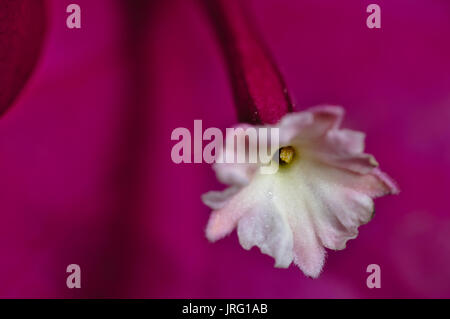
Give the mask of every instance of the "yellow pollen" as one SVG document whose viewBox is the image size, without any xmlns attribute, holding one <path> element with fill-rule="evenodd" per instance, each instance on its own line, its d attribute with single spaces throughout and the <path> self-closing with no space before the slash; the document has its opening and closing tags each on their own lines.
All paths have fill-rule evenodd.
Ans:
<svg viewBox="0 0 450 319">
<path fill-rule="evenodd" d="M 282 147 L 280 150 L 279 155 L 280 159 L 282 162 L 283 163 L 289 164 L 293 159 L 295 154 L 295 151 L 293 147 L 289 146 L 285 147 Z"/>
</svg>

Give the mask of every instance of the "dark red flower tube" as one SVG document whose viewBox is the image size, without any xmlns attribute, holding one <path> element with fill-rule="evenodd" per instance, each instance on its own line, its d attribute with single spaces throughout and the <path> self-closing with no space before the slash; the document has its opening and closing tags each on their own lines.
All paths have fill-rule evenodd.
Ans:
<svg viewBox="0 0 450 319">
<path fill-rule="evenodd" d="M 240 121 L 256 124 L 274 124 L 286 113 L 292 111 L 292 104 L 282 77 L 267 49 L 259 37 L 245 11 L 241 2 L 233 0 L 204 0 L 212 21 L 216 28 L 224 53 L 229 70 L 233 88 L 235 101 Z"/>
<path fill-rule="evenodd" d="M 0 0 L 0 115 L 4 113 L 10 106 L 24 86 L 36 64 L 43 42 L 46 22 L 45 9 L 45 0 Z"/>
</svg>

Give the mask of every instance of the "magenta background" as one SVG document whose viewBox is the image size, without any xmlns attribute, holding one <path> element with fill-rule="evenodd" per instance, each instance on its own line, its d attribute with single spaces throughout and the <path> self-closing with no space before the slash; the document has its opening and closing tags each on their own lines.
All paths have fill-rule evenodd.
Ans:
<svg viewBox="0 0 450 319">
<path fill-rule="evenodd" d="M 208 164 L 175 165 L 170 158 L 172 129 L 181 126 L 193 129 L 193 119 L 202 119 L 205 127 L 230 127 L 236 120 L 227 73 L 211 27 L 196 0 L 152 1 L 145 10 L 134 10 L 114 0 L 79 0 L 83 17 L 81 30 L 70 30 L 65 27 L 65 8 L 71 1 L 49 0 L 49 28 L 43 53 L 34 74 L 12 108 L 0 121 L 0 297 L 13 297 L 306 298 L 359 298 L 450 297 L 450 129 L 450 2 L 446 0 L 404 0 L 376 1 L 382 9 L 382 30 L 370 30 L 365 26 L 366 6 L 375 1 L 262 0 L 247 1 L 256 22 L 283 73 L 298 110 L 321 103 L 341 104 L 347 111 L 345 126 L 367 132 L 367 150 L 376 156 L 382 168 L 398 181 L 402 193 L 376 200 L 376 216 L 343 251 L 329 252 L 323 274 L 316 280 L 308 279 L 294 266 L 286 270 L 273 268 L 273 260 L 254 249 L 248 253 L 240 247 L 235 234 L 215 244 L 210 244 L 203 235 L 209 211 L 200 201 L 200 195 L 208 190 L 221 188 Z M 82 267 L 82 289 L 67 290 L 65 268 L 73 262 Z M 380 264 L 382 271 L 382 289 L 366 288 L 366 266 L 372 263 Z"/>
</svg>

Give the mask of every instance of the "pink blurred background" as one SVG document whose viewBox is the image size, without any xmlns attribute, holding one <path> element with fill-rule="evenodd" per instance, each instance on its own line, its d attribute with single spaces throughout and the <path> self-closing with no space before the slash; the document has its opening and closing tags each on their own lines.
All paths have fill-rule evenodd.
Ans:
<svg viewBox="0 0 450 319">
<path fill-rule="evenodd" d="M 450 298 L 450 128 L 450 2 L 446 0 L 333 1 L 317 0 L 244 0 L 282 72 L 298 110 L 324 103 L 343 105 L 347 112 L 344 126 L 367 132 L 367 152 L 374 154 L 381 165 L 400 185 L 401 194 L 376 200 L 376 216 L 343 251 L 329 252 L 323 274 L 316 280 L 308 279 L 294 266 L 286 270 L 273 268 L 273 260 L 255 248 L 248 252 L 240 247 L 235 234 L 215 244 L 209 243 L 203 234 L 210 210 L 201 203 L 200 195 L 210 189 L 222 189 L 208 164 L 174 164 L 171 159 L 171 131 L 179 126 L 193 129 L 193 119 L 202 119 L 204 127 L 227 128 L 237 123 L 226 67 L 212 25 L 198 0 L 137 1 L 104 0 L 48 0 L 45 42 L 34 73 L 9 110 L 0 120 L 0 297 L 38 297 L 251 298 Z M 73 31 L 66 27 L 66 7 L 74 1 L 82 7 L 82 29 Z M 82 267 L 82 289 L 66 288 L 66 266 L 74 263 Z M 375 2 L 381 6 L 382 29 L 366 28 L 366 6 Z M 366 267 L 373 263 L 381 265 L 382 289 L 368 289 Z"/>
</svg>

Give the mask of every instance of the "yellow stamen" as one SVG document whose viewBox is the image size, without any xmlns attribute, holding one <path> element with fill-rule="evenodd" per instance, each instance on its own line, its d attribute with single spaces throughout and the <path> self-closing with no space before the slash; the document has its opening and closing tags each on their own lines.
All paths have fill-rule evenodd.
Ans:
<svg viewBox="0 0 450 319">
<path fill-rule="evenodd" d="M 295 151 L 293 147 L 289 146 L 285 147 L 283 147 L 280 149 L 279 156 L 282 163 L 284 163 L 288 164 L 293 160 L 295 153 Z"/>
</svg>

